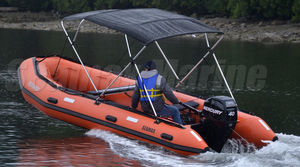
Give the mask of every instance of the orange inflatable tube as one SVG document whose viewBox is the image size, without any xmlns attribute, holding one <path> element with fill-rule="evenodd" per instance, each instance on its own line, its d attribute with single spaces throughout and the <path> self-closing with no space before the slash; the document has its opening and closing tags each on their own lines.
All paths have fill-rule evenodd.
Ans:
<svg viewBox="0 0 300 167">
<path fill-rule="evenodd" d="M 82 127 L 89 129 L 101 129 L 113 132 L 127 137 L 136 139 L 164 147 L 180 154 L 187 155 L 199 154 L 208 151 L 209 147 L 207 143 L 199 133 L 193 128 L 193 124 L 182 125 L 178 125 L 168 118 L 157 118 L 152 115 L 142 112 L 140 106 L 135 110 L 130 109 L 131 97 L 133 90 L 129 89 L 125 91 L 108 94 L 101 98 L 98 105 L 94 103 L 98 96 L 88 93 L 94 90 L 84 70 L 80 64 L 58 57 L 54 56 L 43 59 L 34 57 L 24 60 L 18 69 L 19 81 L 23 96 L 27 102 L 51 117 Z M 258 148 L 266 145 L 269 141 L 273 141 L 277 139 L 276 135 L 266 123 L 261 118 L 241 112 L 237 113 L 237 122 L 230 138 L 243 139 L 253 144 Z M 104 90 L 117 75 L 89 67 L 87 69 L 98 90 Z M 205 100 L 175 91 L 174 93 L 180 101 L 185 102 L 193 101 L 193 103 L 197 104 L 196 108 L 202 111 Z M 112 86 L 112 88 L 129 87 L 135 84 L 135 80 L 123 77 L 120 77 Z M 191 115 L 195 123 L 201 122 L 201 117 L 196 113 Z M 191 112 L 187 109 L 183 109 L 180 113 Z"/>
</svg>

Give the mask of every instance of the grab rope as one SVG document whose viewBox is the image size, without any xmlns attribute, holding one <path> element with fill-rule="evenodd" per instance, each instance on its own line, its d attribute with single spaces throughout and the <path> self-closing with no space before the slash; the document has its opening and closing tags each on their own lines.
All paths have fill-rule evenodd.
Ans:
<svg viewBox="0 0 300 167">
<path fill-rule="evenodd" d="M 61 58 L 62 57 L 59 57 L 59 61 L 58 62 L 54 73 L 53 77 L 54 79 L 57 73 L 59 64 L 60 64 Z"/>
<path fill-rule="evenodd" d="M 43 59 L 39 60 L 35 60 L 40 63 L 41 62 L 45 60 L 46 58 L 51 57 L 57 56 L 57 54 L 53 54 L 49 55 L 43 56 L 38 57 Z"/>
</svg>

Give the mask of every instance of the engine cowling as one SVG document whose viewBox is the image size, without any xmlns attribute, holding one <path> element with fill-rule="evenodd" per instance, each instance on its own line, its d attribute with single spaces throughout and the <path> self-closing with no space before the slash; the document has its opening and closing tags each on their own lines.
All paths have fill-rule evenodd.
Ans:
<svg viewBox="0 0 300 167">
<path fill-rule="evenodd" d="M 205 140 L 209 147 L 218 152 L 221 151 L 225 143 L 232 133 L 237 121 L 237 112 L 238 108 L 236 102 L 232 98 L 225 96 L 216 96 L 209 98 L 205 101 L 202 113 L 202 122 L 197 125 L 191 127 L 196 130 L 202 137 Z"/>
<path fill-rule="evenodd" d="M 237 117 L 237 112 L 238 108 L 236 103 L 232 98 L 225 96 L 216 96 L 209 98 L 205 101 L 203 109 L 203 116 L 208 119 L 212 121 L 217 125 L 220 125 L 220 127 L 227 125 L 230 128 L 234 129 L 236 123 Z"/>
</svg>

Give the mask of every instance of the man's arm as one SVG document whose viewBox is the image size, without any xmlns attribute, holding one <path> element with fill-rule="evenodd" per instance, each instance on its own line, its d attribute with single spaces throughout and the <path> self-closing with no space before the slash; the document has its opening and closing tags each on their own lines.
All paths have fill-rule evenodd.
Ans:
<svg viewBox="0 0 300 167">
<path fill-rule="evenodd" d="M 139 101 L 140 97 L 140 93 L 138 88 L 136 84 L 134 91 L 134 92 L 132 96 L 132 106 L 131 104 L 132 108 L 137 108 Z"/>
<path fill-rule="evenodd" d="M 167 80 L 163 77 L 162 76 L 161 83 L 161 90 L 164 94 L 167 99 L 174 104 L 178 104 L 179 102 L 179 101 L 175 95 L 174 94 L 172 90 L 166 81 Z"/>
</svg>

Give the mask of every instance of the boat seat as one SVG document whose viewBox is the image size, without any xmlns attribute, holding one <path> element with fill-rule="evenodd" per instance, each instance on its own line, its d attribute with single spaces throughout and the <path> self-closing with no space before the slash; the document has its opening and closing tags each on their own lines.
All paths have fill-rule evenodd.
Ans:
<svg viewBox="0 0 300 167">
<path fill-rule="evenodd" d="M 191 100 L 191 101 L 184 102 L 184 104 L 188 105 L 194 108 L 197 108 L 199 105 L 200 104 L 196 102 Z M 176 109 L 177 107 L 179 111 L 184 111 L 182 110 L 188 109 L 182 105 L 178 104 L 173 104 L 172 106 L 176 107 Z"/>
<path fill-rule="evenodd" d="M 131 86 L 126 86 L 120 87 L 110 88 L 105 91 L 105 94 L 111 94 L 124 92 L 131 91 L 135 89 L 135 85 L 129 85 Z M 105 89 L 100 89 L 102 90 L 94 91 L 89 91 L 86 93 L 94 95 L 99 95 L 103 92 L 104 92 Z"/>
</svg>

